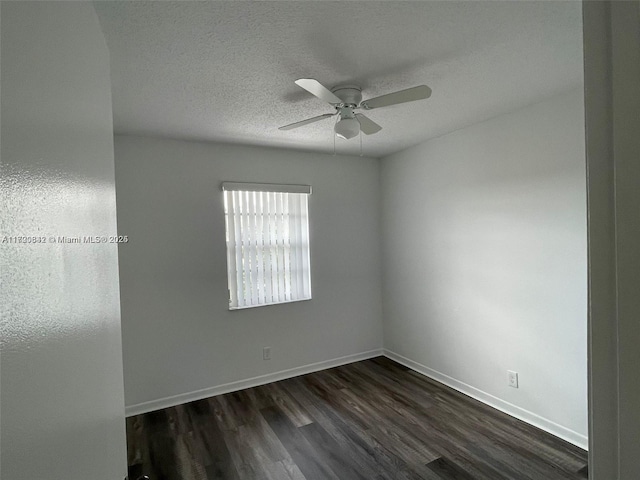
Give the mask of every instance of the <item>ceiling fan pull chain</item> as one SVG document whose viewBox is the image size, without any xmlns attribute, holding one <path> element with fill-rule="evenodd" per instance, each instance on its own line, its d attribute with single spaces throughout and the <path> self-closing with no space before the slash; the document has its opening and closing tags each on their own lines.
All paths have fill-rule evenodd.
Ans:
<svg viewBox="0 0 640 480">
<path fill-rule="evenodd" d="M 360 147 L 360 152 L 359 156 L 361 157 L 363 156 L 362 143 L 362 132 L 361 129 L 359 133 Z"/>
<path fill-rule="evenodd" d="M 333 156 L 336 156 L 336 136 L 337 136 L 332 130 L 333 144 Z M 335 124 L 333 125 L 337 124 L 339 116 L 338 118 L 337 116 Z"/>
</svg>

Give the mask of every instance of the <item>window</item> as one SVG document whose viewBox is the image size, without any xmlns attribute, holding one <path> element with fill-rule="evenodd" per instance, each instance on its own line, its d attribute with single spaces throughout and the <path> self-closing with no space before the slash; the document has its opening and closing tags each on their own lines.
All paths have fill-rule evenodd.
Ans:
<svg viewBox="0 0 640 480">
<path fill-rule="evenodd" d="M 311 299 L 310 269 L 309 260 L 308 198 L 311 193 L 311 187 L 302 185 L 280 185 L 235 183 L 223 182 L 226 233 L 229 298 L 229 309 L 237 309 Z"/>
</svg>

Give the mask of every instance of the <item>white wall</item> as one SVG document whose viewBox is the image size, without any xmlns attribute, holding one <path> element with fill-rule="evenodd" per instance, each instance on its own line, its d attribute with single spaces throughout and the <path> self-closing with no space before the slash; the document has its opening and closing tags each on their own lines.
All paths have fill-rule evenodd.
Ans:
<svg viewBox="0 0 640 480">
<path fill-rule="evenodd" d="M 273 149 L 124 136 L 117 136 L 115 143 L 119 230 L 131 240 L 120 248 L 125 394 L 129 414 L 220 392 L 212 387 L 382 348 L 379 233 L 379 165 L 375 159 L 304 153 Z M 308 301 L 228 312 L 224 216 L 220 186 L 221 181 L 312 184 L 313 190 L 309 206 L 313 300 Z M 262 361 L 262 346 L 272 346 L 272 361 Z M 242 388 L 244 382 L 228 388 Z"/>
<path fill-rule="evenodd" d="M 50 236 L 114 235 L 116 231 L 116 218 L 109 55 L 92 5 L 86 2 L 2 2 L 1 101 L 2 220 L 0 236 L 44 236 L 44 243 L 32 244 L 0 243 L 1 309 L 1 476 L 2 480 L 47 479 L 51 480 L 122 479 L 126 474 L 126 455 L 118 281 L 117 245 L 113 244 L 52 244 Z"/>
<path fill-rule="evenodd" d="M 432 140 L 381 160 L 382 208 L 384 345 L 396 358 L 489 403 L 586 447 L 587 423 L 587 277 L 584 124 L 582 90 L 580 89 Z M 507 369 L 519 372 L 520 389 L 507 387 Z"/>
</svg>

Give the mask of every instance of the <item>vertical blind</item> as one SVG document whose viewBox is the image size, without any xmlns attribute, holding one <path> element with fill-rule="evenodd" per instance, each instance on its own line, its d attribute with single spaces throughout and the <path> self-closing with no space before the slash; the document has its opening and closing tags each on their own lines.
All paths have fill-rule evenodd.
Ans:
<svg viewBox="0 0 640 480">
<path fill-rule="evenodd" d="M 248 184 L 223 182 L 226 230 L 229 300 L 229 308 L 234 309 L 311 299 L 309 255 L 308 200 L 311 191 L 310 186 L 286 185 Z"/>
</svg>

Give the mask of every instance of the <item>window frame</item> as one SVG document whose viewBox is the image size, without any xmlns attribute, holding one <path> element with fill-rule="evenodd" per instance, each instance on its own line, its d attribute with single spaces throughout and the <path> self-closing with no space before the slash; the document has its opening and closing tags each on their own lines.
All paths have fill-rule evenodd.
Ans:
<svg viewBox="0 0 640 480">
<path fill-rule="evenodd" d="M 303 301 L 312 300 L 309 225 L 309 200 L 312 190 L 310 185 L 248 183 L 244 182 L 222 182 L 227 260 L 227 280 L 229 303 L 229 310 L 235 310 Z"/>
</svg>

